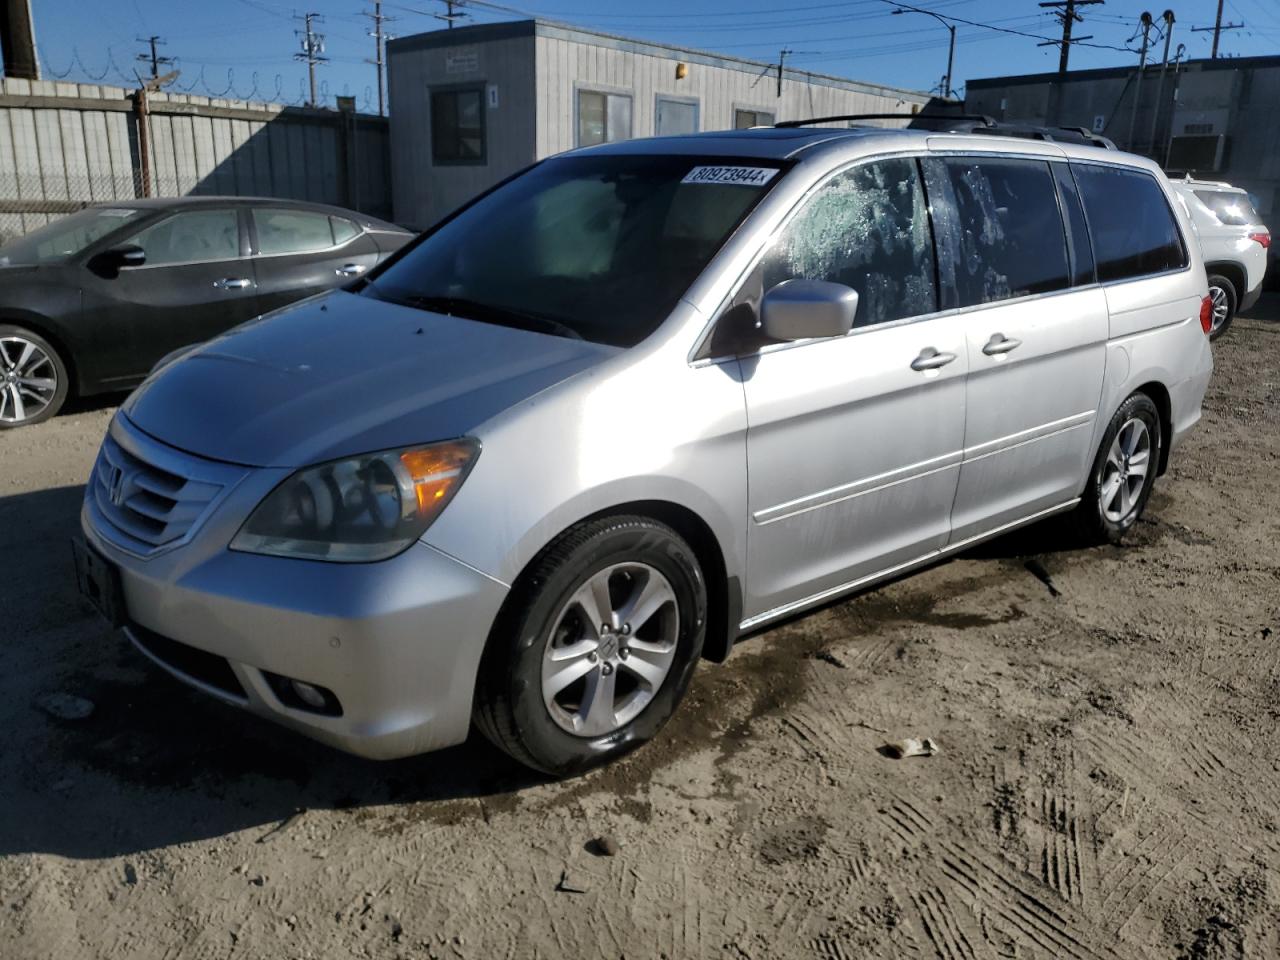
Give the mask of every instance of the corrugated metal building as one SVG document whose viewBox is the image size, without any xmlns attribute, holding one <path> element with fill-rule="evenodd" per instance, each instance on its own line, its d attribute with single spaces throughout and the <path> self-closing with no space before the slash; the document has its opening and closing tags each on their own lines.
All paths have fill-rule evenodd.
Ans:
<svg viewBox="0 0 1280 960">
<path fill-rule="evenodd" d="M 1190 172 L 1198 177 L 1226 181 L 1249 190 L 1259 199 L 1259 212 L 1272 221 L 1280 220 L 1280 127 L 1276 113 L 1280 100 L 1280 56 L 1193 60 L 1162 70 L 1160 62 L 1148 65 L 1139 82 L 1137 67 L 1101 69 L 968 80 L 966 87 L 966 110 L 1004 120 L 1053 125 L 1083 126 L 1112 138 L 1119 147 L 1154 158 L 1173 177 Z"/>
<path fill-rule="evenodd" d="M 910 111 L 930 102 L 927 94 L 790 70 L 783 71 L 780 93 L 777 66 L 603 34 L 543 21 L 529 20 L 435 31 L 396 39 L 387 44 L 394 219 L 420 228 L 428 225 L 485 188 L 538 159 L 579 146 L 629 138 L 769 124 L 779 120 L 822 115 Z"/>
</svg>

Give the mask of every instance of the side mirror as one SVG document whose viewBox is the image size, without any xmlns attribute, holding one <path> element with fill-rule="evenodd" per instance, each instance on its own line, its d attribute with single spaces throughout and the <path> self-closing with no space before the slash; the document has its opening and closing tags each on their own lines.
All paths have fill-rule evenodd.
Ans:
<svg viewBox="0 0 1280 960">
<path fill-rule="evenodd" d="M 116 247 L 103 251 L 94 256 L 88 265 L 95 272 L 103 275 L 114 276 L 120 269 L 143 266 L 146 262 L 146 252 L 139 246 L 131 244 Z"/>
<path fill-rule="evenodd" d="M 841 337 L 851 330 L 855 319 L 859 297 L 857 292 L 845 285 L 822 280 L 792 279 L 778 284 L 770 289 L 763 298 L 761 306 L 763 332 L 773 340 L 781 341 Z"/>
</svg>

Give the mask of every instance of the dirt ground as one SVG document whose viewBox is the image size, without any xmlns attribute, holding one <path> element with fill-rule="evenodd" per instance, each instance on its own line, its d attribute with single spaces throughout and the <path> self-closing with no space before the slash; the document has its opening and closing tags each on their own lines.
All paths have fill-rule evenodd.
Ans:
<svg viewBox="0 0 1280 960">
<path fill-rule="evenodd" d="M 159 673 L 83 610 L 74 593 L 67 540 L 75 529 L 81 487 L 112 408 L 83 409 L 36 428 L 0 434 L 0 731 L 0 957 L 154 957 L 729 958 L 988 957 L 1280 957 L 1280 648 L 1279 457 L 1280 303 L 1274 298 L 1220 341 L 1204 420 L 1159 485 L 1145 519 L 1122 547 L 1062 551 L 1038 528 L 743 642 L 725 666 L 700 668 L 690 696 L 659 742 L 581 780 L 548 783 L 516 768 L 480 739 L 433 756 L 381 765 L 341 755 L 207 699 Z M 934 736 L 944 752 L 929 759 L 891 760 L 876 749 L 902 735 Z M 86 697 L 96 708 L 87 719 L 56 719 L 39 705 L 50 692 Z M 617 856 L 600 856 L 599 837 L 615 840 Z"/>
</svg>

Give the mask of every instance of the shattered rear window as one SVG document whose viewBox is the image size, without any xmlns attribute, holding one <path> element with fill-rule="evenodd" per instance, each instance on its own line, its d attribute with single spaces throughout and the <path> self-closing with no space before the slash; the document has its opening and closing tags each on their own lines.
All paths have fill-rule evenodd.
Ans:
<svg viewBox="0 0 1280 960">
<path fill-rule="evenodd" d="M 934 259 L 927 212 L 916 162 L 911 159 L 890 159 L 862 165 L 836 177 L 819 190 L 782 232 L 763 263 L 764 290 L 793 278 L 818 279 L 844 284 L 859 292 L 859 304 L 855 326 L 866 326 L 937 311 Z"/>
<path fill-rule="evenodd" d="M 953 278 L 959 297 L 958 306 L 964 307 L 1064 289 L 1070 285 L 1066 237 L 1052 175 L 1046 162 L 1020 159 L 955 157 L 925 161 L 930 192 L 943 198 L 935 207 L 947 211 L 946 222 L 938 224 L 952 249 L 945 274 L 949 282 Z"/>
</svg>

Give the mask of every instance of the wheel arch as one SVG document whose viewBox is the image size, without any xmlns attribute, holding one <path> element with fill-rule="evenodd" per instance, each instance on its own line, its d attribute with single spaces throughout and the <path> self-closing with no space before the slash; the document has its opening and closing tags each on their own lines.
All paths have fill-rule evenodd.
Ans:
<svg viewBox="0 0 1280 960">
<path fill-rule="evenodd" d="M 579 518 L 551 536 L 543 546 L 556 542 L 569 530 L 580 524 L 612 516 L 638 515 L 666 524 L 683 537 L 693 550 L 703 572 L 707 591 L 708 619 L 702 657 L 713 662 L 722 662 L 727 658 L 737 634 L 737 624 L 741 618 L 742 602 L 742 586 L 737 576 L 729 576 L 723 549 L 710 524 L 696 512 L 687 506 L 669 500 L 643 499 L 616 503 Z M 536 554 L 528 561 L 515 579 L 495 623 L 504 622 L 508 605 L 518 595 L 536 558 Z"/>
<path fill-rule="evenodd" d="M 68 378 L 68 399 L 81 395 L 82 386 L 79 376 L 79 368 L 65 338 L 59 333 L 56 326 L 41 316 L 9 311 L 0 311 L 0 325 L 5 325 L 21 327 L 39 336 L 50 344 L 57 353 L 67 372 Z"/>
<path fill-rule="evenodd" d="M 1240 264 L 1230 261 L 1213 261 L 1205 264 L 1206 276 L 1217 274 L 1222 276 L 1232 283 L 1235 290 L 1237 305 L 1247 291 L 1247 275 L 1244 267 Z"/>
<path fill-rule="evenodd" d="M 1170 394 L 1166 386 L 1161 382 L 1153 380 L 1145 383 L 1136 388 L 1135 393 L 1142 393 L 1149 397 L 1156 406 L 1160 416 L 1160 460 L 1157 470 L 1157 476 L 1165 474 L 1168 466 L 1172 436 L 1172 403 Z"/>
</svg>

